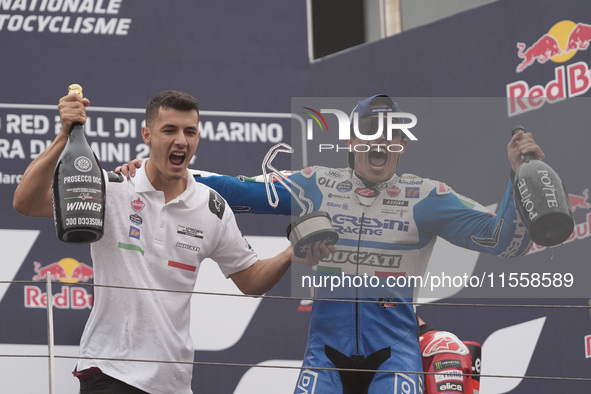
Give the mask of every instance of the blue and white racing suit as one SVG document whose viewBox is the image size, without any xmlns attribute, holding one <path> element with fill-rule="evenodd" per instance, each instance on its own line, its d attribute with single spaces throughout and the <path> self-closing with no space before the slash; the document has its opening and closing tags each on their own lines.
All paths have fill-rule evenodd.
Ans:
<svg viewBox="0 0 591 394">
<path fill-rule="evenodd" d="M 303 188 L 306 197 L 312 201 L 314 211 L 325 211 L 331 216 L 334 229 L 339 233 L 338 250 L 317 265 L 317 271 L 340 275 L 370 276 L 385 279 L 396 277 L 421 277 L 425 274 L 437 235 L 460 247 L 504 257 L 518 256 L 527 253 L 531 241 L 515 208 L 510 182 L 496 215 L 474 201 L 456 193 L 444 183 L 406 174 L 369 187 L 349 169 L 310 167 L 291 175 L 290 180 Z M 311 315 L 308 345 L 295 393 L 380 393 L 414 394 L 422 392 L 421 357 L 417 336 L 418 329 L 412 289 L 385 290 L 383 295 L 376 292 L 384 290 L 354 288 L 347 296 L 355 302 L 337 302 L 326 299 L 326 292 L 317 292 Z M 203 176 L 195 178 L 215 189 L 233 206 L 247 207 L 252 213 L 271 213 L 297 216 L 300 212 L 291 212 L 299 206 L 290 202 L 290 194 L 280 185 L 276 185 L 279 195 L 279 205 L 276 209 L 269 206 L 264 184 L 244 177 Z M 334 368 L 372 370 L 379 372 L 338 371 Z M 384 374 L 378 371 L 398 371 Z"/>
</svg>

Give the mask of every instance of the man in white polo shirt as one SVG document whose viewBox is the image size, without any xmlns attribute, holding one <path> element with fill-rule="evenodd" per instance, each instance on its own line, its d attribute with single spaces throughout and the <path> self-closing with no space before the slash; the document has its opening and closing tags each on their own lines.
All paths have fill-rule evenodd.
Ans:
<svg viewBox="0 0 591 394">
<path fill-rule="evenodd" d="M 215 191 L 194 181 L 187 171 L 187 167 L 196 150 L 200 135 L 198 128 L 199 102 L 184 92 L 166 91 L 154 96 L 146 106 L 146 125 L 142 130 L 143 139 L 150 149 L 150 157 L 138 171 L 135 178 L 107 182 L 104 236 L 91 245 L 95 284 L 118 287 L 96 287 L 94 305 L 81 339 L 80 358 L 74 373 L 80 379 L 81 393 L 191 393 L 192 362 L 194 354 L 189 328 L 189 303 L 201 261 L 207 257 L 216 261 L 225 275 L 233 280 L 239 289 L 245 294 L 263 294 L 273 287 L 288 269 L 291 261 L 291 247 L 270 259 L 260 260 L 242 236 L 236 224 L 232 211 Z M 15 192 L 13 205 L 16 210 L 27 216 L 53 217 L 51 183 L 54 168 L 67 142 L 72 123 L 85 123 L 89 100 L 72 93 L 60 99 L 59 108 L 62 129 L 51 145 L 30 164 Z M 316 258 L 323 258 L 336 249 L 320 245 L 315 251 Z M 133 290 L 127 288 L 166 289 L 174 292 Z M 135 362 L 119 360 L 156 360 L 164 362 Z"/>
</svg>

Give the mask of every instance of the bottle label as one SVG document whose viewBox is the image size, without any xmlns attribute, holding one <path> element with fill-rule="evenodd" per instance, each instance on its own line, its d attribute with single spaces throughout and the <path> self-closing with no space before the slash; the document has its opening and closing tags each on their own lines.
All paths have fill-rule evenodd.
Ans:
<svg viewBox="0 0 591 394">
<path fill-rule="evenodd" d="M 85 156 L 81 156 L 77 158 L 76 158 L 74 162 L 74 166 L 78 171 L 83 172 L 88 172 L 92 170 L 92 161 L 88 158 Z"/>
<path fill-rule="evenodd" d="M 540 177 L 540 180 L 543 185 L 542 191 L 544 194 L 549 208 L 559 207 L 558 201 L 556 195 L 556 189 L 554 185 L 552 180 L 549 175 L 549 172 L 544 170 L 539 170 L 538 173 Z"/>
<path fill-rule="evenodd" d="M 534 201 L 532 201 L 532 196 L 527 184 L 526 179 L 521 179 L 517 184 L 521 199 L 521 202 L 523 207 L 527 213 L 529 220 L 532 221 L 538 216 L 537 209 L 536 209 Z"/>
<path fill-rule="evenodd" d="M 104 205 L 104 200 L 102 194 L 102 178 L 97 176 L 85 175 L 72 175 L 63 177 L 63 188 L 61 193 L 62 201 L 62 209 L 65 209 L 65 226 L 102 226 L 102 213 Z"/>
<path fill-rule="evenodd" d="M 561 180 L 554 170 L 544 163 L 537 160 L 533 160 L 521 165 L 515 176 L 515 186 L 516 207 L 533 241 L 542 246 L 554 246 L 566 240 L 572 232 L 574 227 L 569 201 Z"/>
<path fill-rule="evenodd" d="M 54 213 L 58 238 L 64 242 L 79 243 L 93 242 L 102 236 L 105 204 L 105 185 L 100 166 L 91 160 L 85 155 L 75 155 L 75 159 L 65 160 L 58 163 L 54 177 Z"/>
</svg>

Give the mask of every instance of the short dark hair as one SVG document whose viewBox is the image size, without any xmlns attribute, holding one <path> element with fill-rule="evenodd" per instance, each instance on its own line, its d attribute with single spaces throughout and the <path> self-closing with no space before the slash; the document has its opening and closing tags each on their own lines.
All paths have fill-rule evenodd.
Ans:
<svg viewBox="0 0 591 394">
<path fill-rule="evenodd" d="M 199 116 L 199 103 L 197 99 L 187 93 L 174 90 L 167 90 L 157 94 L 150 99 L 146 106 L 146 124 L 149 125 L 154 122 L 158 115 L 159 108 L 170 108 L 181 111 L 189 111 L 196 110 Z"/>
</svg>

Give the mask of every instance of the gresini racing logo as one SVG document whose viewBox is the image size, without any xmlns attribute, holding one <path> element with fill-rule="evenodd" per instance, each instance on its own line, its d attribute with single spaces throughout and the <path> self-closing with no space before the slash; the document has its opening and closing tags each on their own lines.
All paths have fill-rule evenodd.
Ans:
<svg viewBox="0 0 591 394">
<path fill-rule="evenodd" d="M 347 263 L 365 265 L 378 267 L 399 268 L 400 266 L 402 256 L 371 252 L 360 252 L 340 250 L 330 255 L 327 259 L 323 260 L 325 262 L 329 262 L 341 264 Z"/>
<path fill-rule="evenodd" d="M 409 222 L 400 220 L 371 218 L 369 217 L 360 218 L 356 216 L 348 215 L 338 214 L 333 216 L 333 226 L 336 231 L 341 234 L 351 233 L 356 234 L 383 235 L 383 230 L 392 230 L 405 232 L 409 232 Z"/>
</svg>

